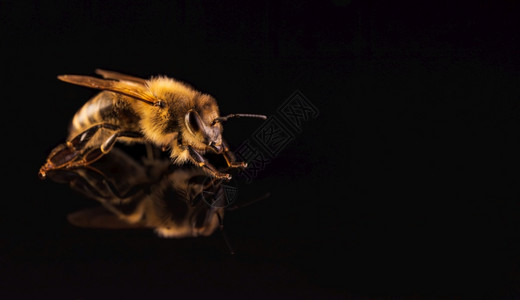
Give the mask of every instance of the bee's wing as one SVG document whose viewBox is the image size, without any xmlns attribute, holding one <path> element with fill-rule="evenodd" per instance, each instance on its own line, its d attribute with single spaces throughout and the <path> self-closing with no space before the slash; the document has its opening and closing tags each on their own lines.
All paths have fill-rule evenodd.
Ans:
<svg viewBox="0 0 520 300">
<path fill-rule="evenodd" d="M 83 86 L 103 90 L 107 90 L 123 94 L 137 99 L 145 102 L 149 104 L 155 104 L 158 99 L 153 95 L 145 84 L 142 84 L 131 81 L 121 80 L 117 81 L 98 78 L 89 76 L 75 75 L 59 75 L 58 79 L 66 82 Z"/>
<path fill-rule="evenodd" d="M 129 81 L 137 83 L 144 85 L 146 84 L 146 80 L 141 78 L 136 77 L 112 71 L 105 70 L 99 69 L 95 69 L 95 73 L 101 76 L 106 79 L 111 79 L 121 81 Z"/>
<path fill-rule="evenodd" d="M 67 215 L 67 220 L 73 225 L 78 227 L 87 228 L 110 229 L 115 229 L 148 228 L 141 223 L 136 223 L 132 224 L 121 219 L 101 206 L 91 208 L 78 211 Z"/>
</svg>

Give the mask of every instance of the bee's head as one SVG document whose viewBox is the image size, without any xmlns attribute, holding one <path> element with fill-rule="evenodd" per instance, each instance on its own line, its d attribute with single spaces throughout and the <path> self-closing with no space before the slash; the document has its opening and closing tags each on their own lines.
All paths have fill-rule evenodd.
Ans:
<svg viewBox="0 0 520 300">
<path fill-rule="evenodd" d="M 204 111 L 200 112 L 195 109 L 190 109 L 184 117 L 184 124 L 186 127 L 187 134 L 190 138 L 186 139 L 186 142 L 190 143 L 195 148 L 199 148 L 200 150 L 206 150 L 207 148 L 208 148 L 217 153 L 222 153 L 222 124 L 212 122 L 216 117 L 213 117 L 215 111 Z M 217 115 L 218 117 L 218 109 L 217 111 Z M 201 149 L 203 147 L 206 149 Z"/>
<path fill-rule="evenodd" d="M 195 103 L 195 107 L 189 110 L 184 117 L 184 125 L 186 129 L 186 133 L 182 136 L 188 135 L 188 138 L 184 140 L 189 143 L 195 148 L 202 150 L 210 149 L 217 153 L 221 153 L 223 148 L 222 145 L 222 133 L 223 129 L 222 124 L 213 121 L 219 117 L 219 112 L 218 107 L 214 98 L 208 95 L 200 95 Z"/>
<path fill-rule="evenodd" d="M 218 154 L 222 153 L 223 149 L 222 140 L 223 122 L 230 118 L 239 117 L 249 117 L 266 119 L 266 116 L 253 114 L 231 114 L 223 117 L 219 116 L 219 111 L 215 100 L 211 96 L 205 95 L 200 96 L 194 109 L 190 109 L 186 114 L 184 120 L 185 127 L 189 134 L 196 142 L 192 147 L 197 148 L 196 144 L 200 144 L 204 145 L 204 150 L 209 149 Z"/>
</svg>

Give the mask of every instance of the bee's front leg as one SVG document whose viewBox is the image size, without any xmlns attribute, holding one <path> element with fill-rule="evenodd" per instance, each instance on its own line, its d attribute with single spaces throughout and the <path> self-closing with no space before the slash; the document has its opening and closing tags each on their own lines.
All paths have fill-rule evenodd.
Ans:
<svg viewBox="0 0 520 300">
<path fill-rule="evenodd" d="M 223 150 L 222 154 L 224 157 L 226 161 L 229 168 L 242 168 L 242 169 L 247 167 L 247 163 L 245 162 L 237 162 L 234 154 L 229 148 L 228 144 L 223 140 L 222 141 Z"/>
<path fill-rule="evenodd" d="M 189 151 L 190 158 L 197 164 L 201 167 L 205 168 L 212 176 L 218 179 L 224 179 L 229 180 L 231 179 L 231 175 L 226 173 L 219 172 L 215 167 L 208 162 L 206 158 L 205 158 L 199 153 L 196 150 L 189 146 L 187 146 L 187 147 Z"/>
</svg>

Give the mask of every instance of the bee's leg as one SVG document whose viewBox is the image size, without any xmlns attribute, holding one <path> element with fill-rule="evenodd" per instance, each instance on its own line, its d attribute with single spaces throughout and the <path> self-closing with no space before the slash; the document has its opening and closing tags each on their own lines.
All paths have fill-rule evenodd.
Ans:
<svg viewBox="0 0 520 300">
<path fill-rule="evenodd" d="M 58 169 L 83 166 L 87 165 L 97 160 L 112 148 L 117 138 L 123 136 L 136 138 L 143 136 L 139 133 L 135 132 L 118 131 L 119 127 L 111 124 L 103 123 L 92 126 L 65 143 L 58 146 L 52 151 L 44 165 L 40 168 L 39 175 L 41 178 L 45 178 L 48 171 Z M 105 141 L 100 147 L 95 147 L 85 148 L 85 147 L 95 134 L 102 128 L 114 131 L 117 131 L 110 136 Z"/>
<path fill-rule="evenodd" d="M 130 131 L 118 131 L 105 140 L 105 142 L 101 145 L 100 149 L 105 153 L 108 153 L 113 147 L 118 137 L 124 137 L 138 139 L 143 137 L 142 133 L 138 132 Z"/>
<path fill-rule="evenodd" d="M 248 163 L 244 162 L 236 162 L 236 158 L 234 154 L 229 148 L 228 144 L 223 140 L 222 141 L 223 150 L 222 154 L 224 157 L 226 161 L 229 168 L 246 168 Z"/>
<path fill-rule="evenodd" d="M 39 176 L 43 179 L 47 177 L 47 172 L 59 169 L 65 166 L 69 162 L 74 160 L 79 154 L 79 152 L 73 150 L 66 144 L 60 144 L 52 150 L 45 164 L 40 168 L 39 172 Z"/>
<path fill-rule="evenodd" d="M 212 174 L 212 176 L 218 179 L 223 179 L 230 180 L 232 175 L 228 174 L 219 172 L 215 167 L 208 162 L 206 158 L 205 158 L 199 153 L 195 150 L 192 147 L 188 146 L 189 154 L 192 160 L 193 161 L 201 167 L 205 168 L 206 170 Z"/>
<path fill-rule="evenodd" d="M 138 132 L 126 131 L 117 131 L 109 136 L 103 143 L 100 147 L 91 148 L 84 154 L 82 159 L 74 162 L 69 165 L 69 167 L 73 167 L 84 166 L 88 165 L 96 161 L 111 150 L 115 144 L 117 138 L 121 137 L 138 138 L 142 137 L 142 134 Z"/>
<path fill-rule="evenodd" d="M 117 126 L 105 123 L 101 123 L 103 124 L 98 124 L 91 127 L 84 131 L 65 143 L 65 144 L 69 151 L 74 152 L 79 154 L 84 149 L 87 144 L 98 131 L 98 130 L 103 128 L 116 131 L 120 128 Z M 60 164 L 55 164 L 58 165 Z"/>
<path fill-rule="evenodd" d="M 105 128 L 117 131 L 118 127 L 110 124 L 101 123 L 93 126 L 84 131 L 65 143 L 55 147 L 48 157 L 46 163 L 40 168 L 39 175 L 41 178 L 45 178 L 47 171 L 65 168 L 81 157 L 84 149 L 87 144 L 98 131 L 100 128 Z"/>
</svg>

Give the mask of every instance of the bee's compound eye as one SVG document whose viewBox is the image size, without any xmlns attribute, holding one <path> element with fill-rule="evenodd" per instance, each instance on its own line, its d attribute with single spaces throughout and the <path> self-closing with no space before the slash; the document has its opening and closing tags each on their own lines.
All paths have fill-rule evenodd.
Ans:
<svg viewBox="0 0 520 300">
<path fill-rule="evenodd" d="M 193 131 L 199 131 L 200 129 L 197 118 L 196 114 L 192 112 L 190 112 L 189 117 L 189 121 L 190 127 L 191 127 Z"/>
<path fill-rule="evenodd" d="M 200 131 L 201 129 L 200 120 L 197 113 L 194 111 L 192 110 L 188 112 L 185 118 L 185 123 L 188 130 L 193 134 L 194 134 Z"/>
</svg>

